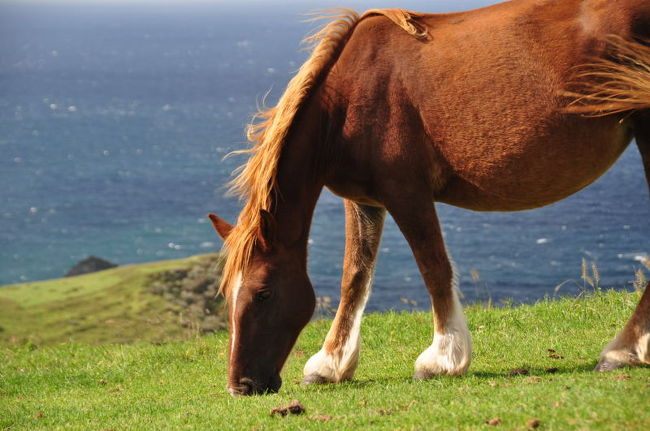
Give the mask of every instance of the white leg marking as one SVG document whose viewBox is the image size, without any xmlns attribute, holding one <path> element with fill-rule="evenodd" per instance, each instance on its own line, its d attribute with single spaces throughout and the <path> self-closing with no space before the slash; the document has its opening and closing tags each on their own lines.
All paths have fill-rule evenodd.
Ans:
<svg viewBox="0 0 650 431">
<path fill-rule="evenodd" d="M 637 354 L 640 361 L 647 364 L 650 364 L 650 331 L 641 336 L 637 343 Z"/>
<path fill-rule="evenodd" d="M 237 300 L 239 293 L 240 287 L 242 283 L 242 275 L 240 271 L 236 278 L 235 284 L 232 288 L 232 292 L 230 298 L 230 302 L 232 310 L 230 319 L 231 329 L 231 355 L 234 350 L 235 342 L 237 333 L 235 317 L 236 313 Z"/>
<path fill-rule="evenodd" d="M 362 316 L 371 290 L 371 280 L 369 280 L 366 286 L 364 297 L 360 300 L 355 309 L 352 318 L 352 322 L 348 338 L 344 342 L 344 344 L 331 353 L 327 352 L 324 347 L 307 361 L 303 372 L 305 377 L 312 376 L 317 376 L 328 382 L 335 383 L 351 379 L 353 376 L 358 364 L 361 337 L 360 332 Z M 337 336 L 333 332 L 336 328 L 332 325 L 326 339 L 329 340 Z"/>
<path fill-rule="evenodd" d="M 471 360 L 471 353 L 472 349 L 471 338 L 458 296 L 458 278 L 455 265 L 448 251 L 447 252 L 453 272 L 452 285 L 452 306 L 444 332 L 434 333 L 433 344 L 417 357 L 415 365 L 415 379 L 429 378 L 435 375 L 458 375 L 463 374 L 468 370 Z"/>
<path fill-rule="evenodd" d="M 416 378 L 426 378 L 436 375 L 457 375 L 464 374 L 469 367 L 471 360 L 471 339 L 463 312 L 456 293 L 454 290 L 453 297 L 453 308 L 444 332 L 435 333 L 432 345 L 423 352 L 417 359 L 415 364 Z"/>
<path fill-rule="evenodd" d="M 605 347 L 601 354 L 601 364 L 618 364 L 618 366 L 633 365 L 639 365 L 642 363 L 646 363 L 650 364 L 650 333 L 644 333 L 638 340 L 635 347 L 625 345 L 622 341 L 620 334 L 611 342 Z M 605 366 L 604 370 L 609 369 Z"/>
</svg>

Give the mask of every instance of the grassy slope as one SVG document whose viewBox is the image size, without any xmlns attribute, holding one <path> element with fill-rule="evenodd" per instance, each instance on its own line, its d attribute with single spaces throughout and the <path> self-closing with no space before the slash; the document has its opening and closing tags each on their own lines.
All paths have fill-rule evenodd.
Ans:
<svg viewBox="0 0 650 431">
<path fill-rule="evenodd" d="M 154 429 L 350 429 L 365 427 L 376 429 L 491 429 L 484 421 L 498 416 L 502 421 L 498 429 L 525 429 L 530 418 L 540 418 L 542 430 L 590 429 L 650 429 L 650 369 L 646 367 L 599 375 L 591 371 L 604 344 L 614 336 L 639 300 L 639 294 L 606 292 L 586 299 L 567 299 L 534 305 L 490 310 L 476 306 L 466 310 L 474 339 L 474 360 L 469 374 L 462 377 L 443 377 L 424 382 L 411 381 L 414 358 L 431 342 L 430 313 L 392 313 L 368 315 L 364 321 L 361 363 L 355 381 L 339 385 L 300 387 L 301 369 L 309 355 L 317 351 L 330 323 L 326 320 L 314 321 L 302 334 L 283 373 L 285 384 L 279 394 L 233 400 L 225 391 L 227 334 L 222 333 L 184 342 L 159 345 L 95 346 L 69 344 L 35 349 L 16 347 L 0 349 L 0 429 L 102 429 L 125 430 Z M 286 404 L 293 399 L 299 399 L 307 409 L 306 415 L 285 417 L 269 416 L 270 408 Z M 521 367 L 531 370 L 528 376 L 508 376 L 508 370 Z M 555 350 L 563 359 L 549 358 L 548 348 Z M 555 374 L 546 371 L 557 367 Z"/>
<path fill-rule="evenodd" d="M 136 340 L 155 342 L 186 339 L 189 331 L 178 323 L 177 311 L 172 304 L 147 290 L 146 283 L 150 274 L 191 265 L 196 260 L 206 258 L 202 255 L 184 259 L 125 266 L 86 275 L 45 281 L 0 287 L 0 344 L 22 344 L 27 341 L 38 345 L 72 341 L 95 344 L 110 343 L 124 343 Z"/>
</svg>

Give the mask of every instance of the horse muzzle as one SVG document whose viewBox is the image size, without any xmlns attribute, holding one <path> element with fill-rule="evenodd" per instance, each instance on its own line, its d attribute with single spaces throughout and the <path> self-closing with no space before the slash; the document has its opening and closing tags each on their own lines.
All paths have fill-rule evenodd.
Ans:
<svg viewBox="0 0 650 431">
<path fill-rule="evenodd" d="M 227 390 L 232 397 L 242 396 L 259 395 L 269 393 L 277 393 L 282 385 L 282 380 L 279 374 L 275 374 L 268 379 L 260 380 L 256 380 L 246 377 L 240 378 L 237 385 L 228 386 Z"/>
</svg>

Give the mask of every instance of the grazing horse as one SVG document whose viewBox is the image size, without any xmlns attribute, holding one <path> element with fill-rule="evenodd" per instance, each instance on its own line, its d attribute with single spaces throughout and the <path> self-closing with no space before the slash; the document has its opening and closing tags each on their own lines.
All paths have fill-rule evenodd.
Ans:
<svg viewBox="0 0 650 431">
<path fill-rule="evenodd" d="M 646 0 L 515 0 L 472 11 L 446 14 L 420 14 L 399 9 L 371 10 L 360 16 L 345 9 L 313 37 L 313 52 L 291 81 L 276 106 L 260 114 L 261 119 L 249 128 L 250 157 L 231 185 L 246 203 L 234 227 L 212 213 L 210 217 L 228 252 L 221 287 L 229 305 L 230 332 L 228 389 L 233 396 L 277 391 L 281 387 L 280 371 L 297 337 L 312 315 L 316 300 L 307 272 L 307 243 L 313 211 L 323 186 L 345 199 L 346 237 L 340 305 L 321 350 L 306 362 L 304 383 L 341 382 L 352 378 L 358 363 L 361 319 L 369 294 L 385 213 L 390 212 L 410 246 L 432 300 L 434 323 L 433 343 L 415 361 L 415 379 L 466 373 L 471 361 L 471 339 L 456 291 L 457 277 L 444 244 L 434 201 L 478 211 L 513 211 L 541 207 L 573 194 L 603 175 L 635 137 L 650 180 L 650 2 Z M 650 291 L 648 287 L 626 327 L 603 351 L 597 371 L 650 362 Z"/>
</svg>

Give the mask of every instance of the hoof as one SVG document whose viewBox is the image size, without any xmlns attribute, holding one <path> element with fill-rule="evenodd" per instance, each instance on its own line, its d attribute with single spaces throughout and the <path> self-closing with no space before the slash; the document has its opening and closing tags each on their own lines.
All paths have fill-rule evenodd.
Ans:
<svg viewBox="0 0 650 431">
<path fill-rule="evenodd" d="M 421 381 L 430 379 L 436 376 L 435 374 L 423 370 L 419 370 L 417 371 L 416 371 L 413 377 L 414 382 L 415 381 Z"/>
<path fill-rule="evenodd" d="M 425 373 L 421 371 L 417 371 L 413 376 L 413 380 L 417 382 L 421 382 L 423 380 L 429 380 L 429 379 L 434 376 L 429 374 L 430 373 Z"/>
<path fill-rule="evenodd" d="M 601 372 L 605 372 L 612 371 L 617 369 L 622 368 L 627 366 L 627 364 L 621 362 L 615 361 L 611 361 L 601 360 L 596 366 L 593 371 Z"/>
<path fill-rule="evenodd" d="M 326 378 L 317 374 L 311 374 L 304 377 L 301 386 L 304 386 L 316 384 L 325 384 L 330 383 Z"/>
</svg>

